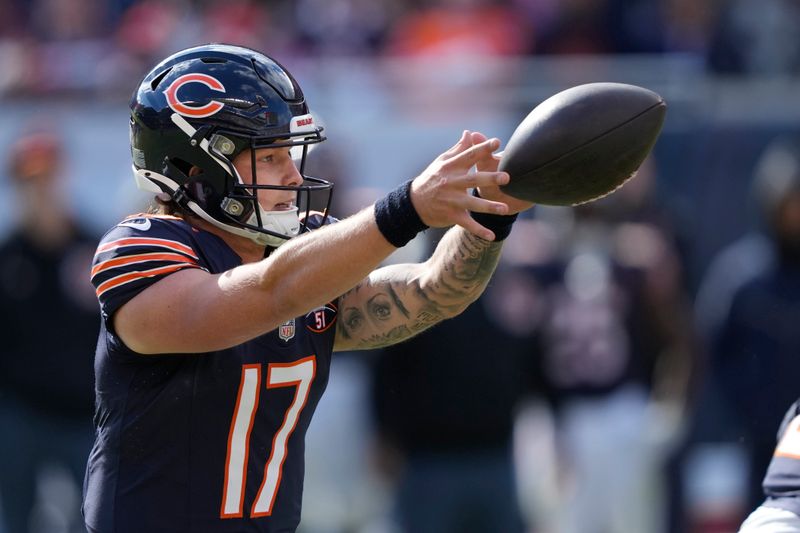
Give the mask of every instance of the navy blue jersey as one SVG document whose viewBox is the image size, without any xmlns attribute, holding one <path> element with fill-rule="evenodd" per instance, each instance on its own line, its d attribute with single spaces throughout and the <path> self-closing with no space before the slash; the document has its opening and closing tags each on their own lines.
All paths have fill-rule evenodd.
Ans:
<svg viewBox="0 0 800 533">
<path fill-rule="evenodd" d="M 127 348 L 113 330 L 112 316 L 121 305 L 165 276 L 182 269 L 199 268 L 215 275 L 241 264 L 240 258 L 216 235 L 197 229 L 179 218 L 141 215 L 125 220 L 103 236 L 91 270 L 103 317 L 95 361 L 96 385 L 96 439 L 89 460 L 84 491 L 84 513 L 87 524 L 98 533 L 185 532 L 293 532 L 299 524 L 304 470 L 304 439 L 312 414 L 327 384 L 336 315 L 335 302 L 287 322 L 275 330 L 236 347 L 203 354 L 140 355 Z"/>
<path fill-rule="evenodd" d="M 788 409 L 780 428 L 778 436 L 778 443 L 764 479 L 763 485 L 767 500 L 764 505 L 784 509 L 800 515 L 800 399 Z"/>
</svg>

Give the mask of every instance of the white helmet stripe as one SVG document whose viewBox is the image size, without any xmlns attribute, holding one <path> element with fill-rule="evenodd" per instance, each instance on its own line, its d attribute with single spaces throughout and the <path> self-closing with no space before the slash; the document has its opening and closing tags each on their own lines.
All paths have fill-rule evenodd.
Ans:
<svg viewBox="0 0 800 533">
<path fill-rule="evenodd" d="M 164 184 L 173 195 L 180 187 L 178 183 L 171 179 L 161 174 L 144 169 L 136 169 L 134 166 L 134 173 L 136 182 L 139 188 L 146 191 L 158 193 L 163 193 L 162 189 L 152 183 L 155 181 Z"/>
<path fill-rule="evenodd" d="M 190 139 L 197 131 L 183 116 L 177 113 L 173 113 L 170 117 L 173 123 L 175 123 Z M 209 150 L 209 144 L 207 139 L 202 139 L 199 144 L 201 149 L 207 153 L 211 157 L 227 172 L 230 174 L 232 166 L 222 161 Z M 239 183 L 244 183 L 234 168 L 232 168 Z"/>
</svg>

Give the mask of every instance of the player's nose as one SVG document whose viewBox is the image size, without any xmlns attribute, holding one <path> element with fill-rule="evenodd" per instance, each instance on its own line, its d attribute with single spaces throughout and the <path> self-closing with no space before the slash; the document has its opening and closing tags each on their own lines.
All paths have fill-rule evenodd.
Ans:
<svg viewBox="0 0 800 533">
<path fill-rule="evenodd" d="M 284 185 L 291 186 L 299 186 L 304 182 L 303 177 L 295 163 L 291 160 L 287 165 L 286 171 L 283 179 Z"/>
</svg>

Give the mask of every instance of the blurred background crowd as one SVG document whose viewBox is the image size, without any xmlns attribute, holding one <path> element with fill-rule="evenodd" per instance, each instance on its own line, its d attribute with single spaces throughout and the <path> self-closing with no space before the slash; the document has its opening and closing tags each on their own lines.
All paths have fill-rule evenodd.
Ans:
<svg viewBox="0 0 800 533">
<path fill-rule="evenodd" d="M 505 140 L 531 108 L 552 94 L 576 84 L 606 80 L 641 85 L 663 94 L 670 107 L 661 140 L 634 180 L 605 200 L 575 208 L 538 207 L 518 221 L 506 245 L 502 263 L 488 290 L 463 316 L 389 350 L 335 356 L 328 388 L 309 431 L 302 533 L 723 533 L 735 531 L 743 517 L 761 501 L 760 485 L 783 413 L 800 391 L 800 3 L 785 0 L 0 0 L 0 421 L 0 533 L 81 531 L 78 506 L 82 473 L 92 436 L 92 359 L 99 318 L 87 276 L 94 241 L 123 215 L 144 210 L 150 199 L 131 180 L 127 127 L 128 99 L 144 72 L 169 53 L 206 41 L 254 46 L 282 62 L 298 79 L 330 138 L 312 154 L 311 173 L 336 181 L 334 215 L 344 217 L 416 173 L 468 128 Z M 392 261 L 418 260 L 439 236 L 431 231 L 394 255 Z"/>
</svg>

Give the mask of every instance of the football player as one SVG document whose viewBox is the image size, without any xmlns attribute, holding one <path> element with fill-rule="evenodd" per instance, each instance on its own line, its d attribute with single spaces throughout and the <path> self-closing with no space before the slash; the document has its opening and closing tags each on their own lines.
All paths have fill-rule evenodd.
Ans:
<svg viewBox="0 0 800 533">
<path fill-rule="evenodd" d="M 763 487 L 766 499 L 742 524 L 739 533 L 800 533 L 800 399 L 788 409 L 778 433 L 778 442 L 763 482 Z"/>
<path fill-rule="evenodd" d="M 278 63 L 257 51 L 226 45 L 203 45 L 169 56 L 146 75 L 131 100 L 130 137 L 135 178 L 140 187 L 155 194 L 158 212 L 131 216 L 112 228 L 99 243 L 91 274 L 103 317 L 96 355 L 96 439 L 88 464 L 83 507 L 86 523 L 91 532 L 292 532 L 299 524 L 304 464 L 304 435 L 327 381 L 332 351 L 374 348 L 398 342 L 460 312 L 481 294 L 493 271 L 516 213 L 532 205 L 504 195 L 498 187 L 510 178 L 497 170 L 499 141 L 468 131 L 419 175 L 364 210 L 335 224 L 310 209 L 320 195 L 330 201 L 331 182 L 303 174 L 308 147 L 325 140 L 294 78 Z M 427 227 L 452 227 L 426 262 L 376 268 L 384 259 Z"/>
<path fill-rule="evenodd" d="M 98 239 L 81 225 L 70 208 L 64 190 L 68 169 L 65 139 L 59 132 L 38 127 L 37 120 L 22 130 L 8 148 L 8 165 L 0 170 L 0 178 L 9 186 L 17 215 L 9 232 L 0 241 L 0 389 L 0 531 L 7 533 L 33 532 L 34 524 L 41 530 L 52 530 L 57 522 L 66 531 L 82 522 L 72 498 L 47 499 L 47 514 L 37 504 L 44 473 L 55 464 L 65 471 L 68 489 L 79 488 L 93 436 L 90 422 L 94 393 L 91 348 L 98 335 L 96 304 L 85 273 Z"/>
</svg>

